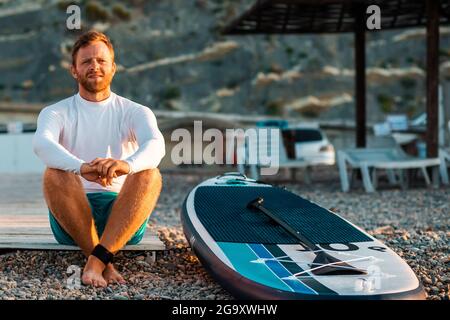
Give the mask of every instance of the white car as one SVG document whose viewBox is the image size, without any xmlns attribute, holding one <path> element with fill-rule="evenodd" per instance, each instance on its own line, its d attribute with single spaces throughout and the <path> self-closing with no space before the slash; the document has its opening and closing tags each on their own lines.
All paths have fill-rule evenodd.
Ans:
<svg viewBox="0 0 450 320">
<path fill-rule="evenodd" d="M 289 130 L 294 137 L 293 137 L 295 145 L 295 155 L 296 159 L 302 159 L 309 161 L 313 164 L 331 165 L 335 165 L 335 150 L 333 145 L 329 141 L 325 134 L 319 128 L 301 127 L 286 128 L 285 130 Z"/>
</svg>

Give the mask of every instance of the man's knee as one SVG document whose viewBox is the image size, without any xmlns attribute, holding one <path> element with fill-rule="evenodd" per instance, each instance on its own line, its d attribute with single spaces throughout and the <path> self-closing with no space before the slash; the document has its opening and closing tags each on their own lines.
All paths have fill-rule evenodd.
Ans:
<svg viewBox="0 0 450 320">
<path fill-rule="evenodd" d="M 47 167 L 44 173 L 43 178 L 44 187 L 56 186 L 61 187 L 71 183 L 72 182 L 77 184 L 81 183 L 81 182 L 77 176 L 73 173 L 58 169 L 52 168 Z"/>
<path fill-rule="evenodd" d="M 54 180 L 64 178 L 65 178 L 72 173 L 68 172 L 59 169 L 51 168 L 47 167 L 44 173 L 44 180 Z"/>
<path fill-rule="evenodd" d="M 133 174 L 141 179 L 142 179 L 148 184 L 153 186 L 154 187 L 161 187 L 162 185 L 162 177 L 158 168 L 154 168 L 156 169 L 149 169 L 141 171 L 135 174 Z"/>
<path fill-rule="evenodd" d="M 148 177 L 151 181 L 152 183 L 157 184 L 161 184 L 162 182 L 162 177 L 158 168 L 154 168 L 156 169 L 152 169 L 144 170 L 144 172 Z"/>
</svg>

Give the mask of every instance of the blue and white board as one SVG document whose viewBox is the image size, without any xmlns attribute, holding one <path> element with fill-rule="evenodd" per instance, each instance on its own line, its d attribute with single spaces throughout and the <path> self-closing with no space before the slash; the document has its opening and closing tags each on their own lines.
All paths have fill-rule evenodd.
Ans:
<svg viewBox="0 0 450 320">
<path fill-rule="evenodd" d="M 286 190 L 230 173 L 207 180 L 195 187 L 185 199 L 181 216 L 184 232 L 192 248 L 204 266 L 219 283 L 236 298 L 245 299 L 422 299 L 426 296 L 416 276 L 406 262 L 385 245 L 351 223 L 332 212 Z M 321 274 L 316 271 L 330 266 L 313 264 L 316 254 L 263 214 L 249 209 L 245 206 L 256 197 L 262 197 L 266 207 L 324 252 L 352 267 L 365 272 L 361 274 L 347 274 L 339 272 L 339 265 L 335 265 L 338 271 L 333 274 Z"/>
</svg>

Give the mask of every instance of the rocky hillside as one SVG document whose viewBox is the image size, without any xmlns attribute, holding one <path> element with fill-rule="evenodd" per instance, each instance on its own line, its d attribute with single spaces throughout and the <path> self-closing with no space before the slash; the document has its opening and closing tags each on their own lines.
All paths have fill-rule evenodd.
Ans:
<svg viewBox="0 0 450 320">
<path fill-rule="evenodd" d="M 93 27 L 108 34 L 114 42 L 119 70 L 114 81 L 113 91 L 156 109 L 277 115 L 327 119 L 352 117 L 354 111 L 353 78 L 353 36 L 349 34 L 338 35 L 276 36 L 263 35 L 241 36 L 223 36 L 220 32 L 224 25 L 245 10 L 254 1 L 210 0 L 140 0 L 110 1 L 0 0 L 0 102 L 53 102 L 73 94 L 77 87 L 67 71 L 70 61 L 70 48 L 79 32 L 66 29 L 66 7 L 74 2 L 81 7 L 83 31 Z M 404 112 L 414 115 L 424 111 L 425 63 L 425 34 L 423 29 L 404 30 L 369 33 L 367 43 L 369 120 L 376 121 L 383 119 L 386 112 Z M 450 28 L 441 28 L 441 48 L 440 53 L 442 81 L 450 81 Z"/>
</svg>

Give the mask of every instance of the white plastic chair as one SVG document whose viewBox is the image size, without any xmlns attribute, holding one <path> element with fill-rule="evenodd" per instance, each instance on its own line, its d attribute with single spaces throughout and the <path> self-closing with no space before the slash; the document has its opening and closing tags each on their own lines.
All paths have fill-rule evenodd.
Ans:
<svg viewBox="0 0 450 320">
<path fill-rule="evenodd" d="M 354 149 L 347 149 L 338 151 L 338 165 L 342 190 L 345 192 L 349 191 L 350 187 L 347 171 L 347 165 L 353 168 L 360 169 L 364 187 L 367 192 L 374 192 L 377 184 L 376 170 L 379 169 L 392 170 L 399 172 L 400 181 L 403 187 L 404 185 L 402 170 L 407 169 L 420 169 L 427 184 L 430 185 L 431 181 L 427 171 L 427 167 L 438 167 L 442 161 L 438 158 L 432 158 L 426 159 L 410 156 L 405 153 L 399 148 L 356 148 Z M 390 177 L 390 183 L 395 178 Z M 372 170 L 372 178 L 369 171 Z"/>
<path fill-rule="evenodd" d="M 443 184 L 447 185 L 449 184 L 448 169 L 448 161 L 450 164 L 450 148 L 446 149 L 442 148 L 439 150 L 440 164 L 440 173 Z"/>
<path fill-rule="evenodd" d="M 244 150 L 239 150 L 237 155 L 241 156 L 238 167 L 239 172 L 245 174 L 245 165 L 248 165 L 250 169 L 250 177 L 254 179 L 259 179 L 260 171 L 267 167 L 268 163 L 263 162 L 264 157 L 270 156 L 273 159 L 278 159 L 277 169 L 284 168 L 288 170 L 290 169 L 305 168 L 305 179 L 306 183 L 310 183 L 311 179 L 310 174 L 310 168 L 311 164 L 305 160 L 299 159 L 292 160 L 287 157 L 287 153 L 283 141 L 281 130 L 271 127 L 265 127 L 261 128 L 255 128 L 256 137 L 246 137 L 243 146 Z M 271 135 L 271 133 L 277 134 L 275 136 Z"/>
</svg>

